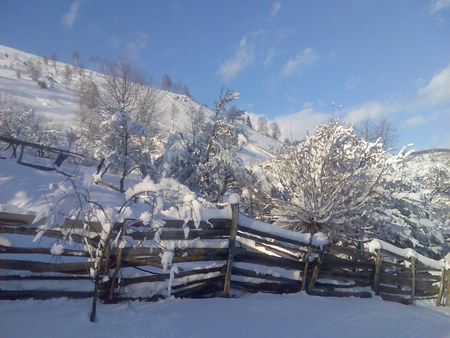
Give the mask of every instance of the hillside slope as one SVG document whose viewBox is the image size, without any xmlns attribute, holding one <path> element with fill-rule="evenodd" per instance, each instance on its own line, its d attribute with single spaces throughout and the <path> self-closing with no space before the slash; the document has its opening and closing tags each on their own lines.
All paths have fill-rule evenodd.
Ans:
<svg viewBox="0 0 450 338">
<path fill-rule="evenodd" d="M 103 74 L 88 69 L 78 68 L 56 61 L 23 52 L 15 49 L 0 45 L 0 99 L 17 102 L 31 107 L 37 112 L 42 114 L 54 122 L 61 124 L 66 129 L 70 128 L 73 124 L 78 105 L 77 91 L 83 80 L 91 80 L 97 83 L 102 83 Z M 156 107 L 160 116 L 159 124 L 165 136 L 177 132 L 185 133 L 188 128 L 189 122 L 188 111 L 193 108 L 197 109 L 202 106 L 188 96 L 176 94 L 158 89 L 158 98 Z M 267 160 L 271 157 L 272 152 L 280 146 L 280 142 L 260 134 L 244 125 L 242 126 L 248 136 L 248 141 L 241 151 L 240 156 L 248 166 Z M 70 69 L 72 73 L 69 80 L 67 76 L 67 69 Z M 207 114 L 213 113 L 205 108 Z"/>
</svg>

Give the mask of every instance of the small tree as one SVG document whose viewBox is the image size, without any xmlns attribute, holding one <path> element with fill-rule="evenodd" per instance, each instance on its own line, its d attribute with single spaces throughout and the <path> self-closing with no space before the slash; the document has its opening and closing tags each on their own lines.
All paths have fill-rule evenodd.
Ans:
<svg viewBox="0 0 450 338">
<path fill-rule="evenodd" d="M 260 116 L 258 119 L 258 127 L 257 131 L 262 134 L 268 136 L 269 134 L 267 123 L 267 119 L 263 116 Z"/>
<path fill-rule="evenodd" d="M 164 74 L 162 77 L 162 89 L 165 91 L 170 91 L 173 85 L 171 80 L 169 76 L 170 75 Z"/>
<path fill-rule="evenodd" d="M 79 52 L 75 51 L 74 51 L 72 55 L 73 59 L 73 63 L 74 67 L 78 67 L 78 63 L 80 56 Z"/>
<path fill-rule="evenodd" d="M 281 131 L 279 126 L 277 122 L 276 123 L 275 121 L 270 124 L 271 131 L 271 135 L 273 139 L 279 140 L 281 136 Z"/>
<path fill-rule="evenodd" d="M 246 125 L 251 129 L 253 129 L 253 126 L 249 115 L 247 115 L 246 121 Z"/>
</svg>

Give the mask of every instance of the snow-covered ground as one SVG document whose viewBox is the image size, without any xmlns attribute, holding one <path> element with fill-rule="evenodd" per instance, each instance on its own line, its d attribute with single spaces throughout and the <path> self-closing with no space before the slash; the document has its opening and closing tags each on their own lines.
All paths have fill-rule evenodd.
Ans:
<svg viewBox="0 0 450 338">
<path fill-rule="evenodd" d="M 51 120 L 68 128 L 73 124 L 78 105 L 77 91 L 83 80 L 89 79 L 98 84 L 103 82 L 103 75 L 85 68 L 81 75 L 75 71 L 68 82 L 64 77 L 66 64 L 57 61 L 53 66 L 53 61 L 49 60 L 47 66 L 42 57 L 26 53 L 15 49 L 0 45 L 0 100 L 14 101 L 32 107 L 36 112 L 45 116 Z M 188 115 L 188 111 L 193 108 L 197 109 L 202 106 L 187 96 L 164 91 L 158 91 L 157 106 L 160 116 L 159 123 L 161 128 L 167 133 L 181 132 L 185 133 L 190 123 Z M 247 131 L 248 137 L 248 142 L 240 152 L 240 156 L 248 166 L 267 160 L 271 157 L 270 151 L 279 147 L 281 143 L 245 127 Z M 41 88 L 31 78 L 29 68 L 26 64 L 30 65 L 33 62 L 42 71 L 39 79 L 47 84 L 47 88 Z M 207 114 L 213 114 L 208 109 L 204 108 Z"/>
<path fill-rule="evenodd" d="M 450 322 L 449 313 L 439 312 L 435 309 L 418 306 L 409 306 L 383 301 L 377 297 L 372 299 L 315 297 L 301 293 L 285 295 L 256 294 L 232 299 L 219 298 L 195 300 L 183 299 L 169 299 L 153 303 L 139 302 L 105 305 L 99 304 L 97 310 L 97 323 L 89 322 L 91 299 L 77 300 L 57 299 L 45 301 L 28 300 L 22 301 L 0 301 L 0 336 L 4 338 L 15 337 L 194 337 L 374 337 L 450 337 Z M 449 308 L 437 308 L 443 311 Z"/>
</svg>

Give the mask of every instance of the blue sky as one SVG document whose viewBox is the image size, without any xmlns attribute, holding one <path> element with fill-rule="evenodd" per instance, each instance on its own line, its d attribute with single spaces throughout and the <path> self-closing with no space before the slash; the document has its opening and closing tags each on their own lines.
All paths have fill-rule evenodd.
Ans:
<svg viewBox="0 0 450 338">
<path fill-rule="evenodd" d="M 50 56 L 54 51 L 61 62 L 72 62 L 72 51 L 79 51 L 82 65 L 88 68 L 90 55 L 113 60 L 123 57 L 129 57 L 158 82 L 164 73 L 188 86 L 194 99 L 211 106 L 219 90 L 224 86 L 241 92 L 237 106 L 255 114 L 262 114 L 280 123 L 284 135 L 301 139 L 309 129 L 333 116 L 357 123 L 366 116 L 376 118 L 385 116 L 394 122 L 400 133 L 399 144 L 415 143 L 416 148 L 450 147 L 450 62 L 450 0 L 329 0 L 325 1 L 205 0 L 178 1 L 46 0 L 35 1 L 1 0 L 0 5 L 0 44 L 43 56 Z"/>
</svg>

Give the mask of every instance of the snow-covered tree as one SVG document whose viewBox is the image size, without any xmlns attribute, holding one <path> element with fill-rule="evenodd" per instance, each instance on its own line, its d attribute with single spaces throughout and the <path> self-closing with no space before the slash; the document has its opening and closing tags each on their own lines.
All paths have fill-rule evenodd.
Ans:
<svg viewBox="0 0 450 338">
<path fill-rule="evenodd" d="M 119 62 L 110 65 L 110 71 L 104 78 L 99 90 L 98 103 L 97 98 L 96 85 L 89 82 L 80 88 L 80 98 L 83 102 L 82 106 L 93 114 L 87 114 L 85 122 L 80 124 L 78 146 L 78 151 L 84 151 L 99 159 L 103 159 L 104 169 L 113 169 L 120 172 L 121 177 L 119 190 L 124 191 L 126 177 L 135 170 L 139 169 L 143 176 L 148 175 L 153 162 L 151 154 L 159 143 L 158 137 L 158 116 L 156 105 L 159 98 L 157 91 L 147 85 L 140 70 L 126 59 Z"/>
<path fill-rule="evenodd" d="M 343 125 L 337 122 L 334 122 L 317 127 L 315 134 L 296 144 L 289 147 L 286 153 L 271 165 L 271 170 L 276 180 L 274 184 L 279 193 L 279 198 L 273 200 L 274 206 L 272 213 L 276 224 L 295 230 L 314 233 L 320 231 L 327 233 L 331 238 L 361 238 L 371 231 L 370 227 L 361 223 L 361 217 L 369 217 L 376 210 L 376 201 L 381 198 L 380 192 L 382 175 L 397 161 L 403 157 L 404 151 L 395 156 L 387 156 L 380 143 L 369 142 L 355 135 L 352 128 Z"/>
<path fill-rule="evenodd" d="M 45 118 L 35 112 L 31 108 L 12 101 L 6 97 L 1 99 L 0 100 L 0 135 L 10 138 L 19 139 L 30 142 L 50 146 L 55 146 L 59 128 L 55 124 L 51 123 Z M 46 154 L 41 150 L 38 151 L 35 155 L 42 157 Z M 13 158 L 17 155 L 16 153 L 17 145 L 12 145 L 13 149 Z"/>
<path fill-rule="evenodd" d="M 213 116 L 207 117 L 203 108 L 193 109 L 188 114 L 191 120 L 190 129 L 186 134 L 182 133 L 171 141 L 171 144 L 164 157 L 169 170 L 169 174 L 203 197 L 215 202 L 219 202 L 227 191 L 239 189 L 244 183 L 248 174 L 242 162 L 237 156 L 236 151 L 246 140 L 242 128 L 232 123 L 235 118 L 233 111 L 231 116 L 227 105 L 239 95 L 235 92 L 228 90 L 219 94 L 215 104 Z"/>
</svg>

